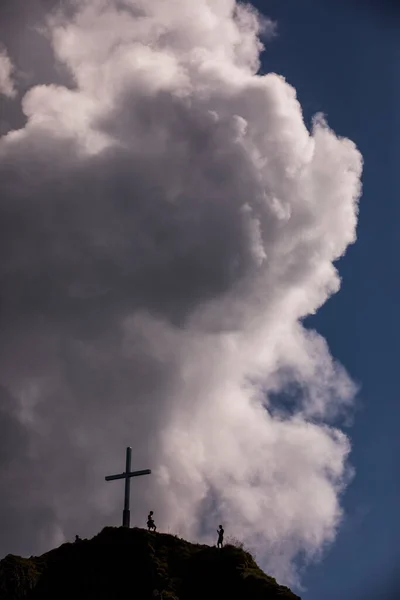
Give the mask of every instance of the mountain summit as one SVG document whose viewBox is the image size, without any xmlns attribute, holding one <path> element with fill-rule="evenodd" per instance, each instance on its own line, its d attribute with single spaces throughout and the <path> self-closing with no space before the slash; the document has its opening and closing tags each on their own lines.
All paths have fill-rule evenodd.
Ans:
<svg viewBox="0 0 400 600">
<path fill-rule="evenodd" d="M 137 600 L 301 600 L 286 587 L 279 585 L 275 579 L 265 574 L 257 565 L 249 553 L 233 545 L 226 545 L 223 549 L 190 543 L 173 535 L 149 532 L 136 528 L 131 529 L 106 527 L 95 538 L 65 544 L 38 557 L 24 558 L 8 554 L 0 563 L 0 600 L 112 600 L 131 598 Z"/>
</svg>

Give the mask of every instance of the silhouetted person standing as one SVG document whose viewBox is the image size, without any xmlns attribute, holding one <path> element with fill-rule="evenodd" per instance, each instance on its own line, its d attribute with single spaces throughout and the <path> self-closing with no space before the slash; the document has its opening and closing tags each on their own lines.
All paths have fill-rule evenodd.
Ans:
<svg viewBox="0 0 400 600">
<path fill-rule="evenodd" d="M 219 525 L 219 527 L 217 530 L 218 536 L 217 547 L 222 549 L 223 545 L 224 530 L 222 526 L 222 525 Z"/>
<path fill-rule="evenodd" d="M 153 517 L 153 511 L 150 511 L 149 516 L 148 514 L 147 524 L 148 530 L 156 531 L 156 526 Z"/>
</svg>

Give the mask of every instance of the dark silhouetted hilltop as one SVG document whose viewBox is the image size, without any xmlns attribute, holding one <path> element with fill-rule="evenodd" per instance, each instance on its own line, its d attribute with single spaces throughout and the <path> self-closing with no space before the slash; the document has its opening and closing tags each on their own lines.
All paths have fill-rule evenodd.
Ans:
<svg viewBox="0 0 400 600">
<path fill-rule="evenodd" d="M 173 535 L 149 532 L 136 528 L 132 529 L 107 527 L 92 539 L 65 544 L 39 557 L 23 558 L 9 554 L 0 563 L 0 600 L 101 600 L 105 599 L 164 600 L 300 600 L 287 588 L 278 584 L 275 579 L 263 573 L 248 553 L 236 546 L 228 545 L 221 550 L 214 547 L 192 544 Z"/>
</svg>

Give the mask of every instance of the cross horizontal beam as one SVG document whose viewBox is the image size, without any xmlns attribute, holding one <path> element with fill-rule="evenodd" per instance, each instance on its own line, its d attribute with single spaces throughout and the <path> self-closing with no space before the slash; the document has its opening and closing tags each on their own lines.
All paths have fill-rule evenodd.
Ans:
<svg viewBox="0 0 400 600">
<path fill-rule="evenodd" d="M 125 473 L 127 472 L 114 475 L 106 476 L 104 480 L 108 481 L 120 479 L 125 479 L 137 476 L 151 474 L 151 470 L 149 469 L 144 469 L 146 470 L 141 470 L 133 472 Z"/>
</svg>

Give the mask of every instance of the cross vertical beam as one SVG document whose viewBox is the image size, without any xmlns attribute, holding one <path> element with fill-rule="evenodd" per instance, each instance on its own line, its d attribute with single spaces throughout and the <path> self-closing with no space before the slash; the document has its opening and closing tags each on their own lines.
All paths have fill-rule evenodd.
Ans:
<svg viewBox="0 0 400 600">
<path fill-rule="evenodd" d="M 130 527 L 130 478 L 126 476 L 125 481 L 124 503 L 123 518 L 123 527 Z M 126 474 L 130 473 L 131 469 L 131 447 L 126 447 L 126 467 L 125 472 Z"/>
<path fill-rule="evenodd" d="M 126 447 L 126 465 L 125 472 L 119 474 L 107 476 L 105 478 L 106 481 L 109 481 L 119 479 L 125 479 L 124 506 L 122 524 L 123 527 L 130 527 L 130 478 L 143 475 L 151 474 L 151 470 L 147 469 L 138 471 L 131 471 L 131 455 L 132 451 L 131 447 Z"/>
</svg>

